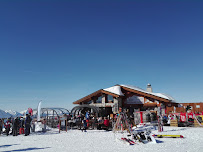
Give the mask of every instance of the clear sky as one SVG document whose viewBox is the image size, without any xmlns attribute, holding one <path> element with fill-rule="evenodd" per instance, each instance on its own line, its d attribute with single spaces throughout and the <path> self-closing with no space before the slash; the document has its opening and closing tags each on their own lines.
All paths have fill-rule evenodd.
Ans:
<svg viewBox="0 0 203 152">
<path fill-rule="evenodd" d="M 203 1 L 188 0 L 148 1 L 142 0 L 138 1 L 128 0 L 81 1 L 71 0 L 40 1 L 32 0 L 27 1 L 3 0 L 0 3 L 0 109 L 11 109 L 19 111 L 26 109 L 29 107 L 36 108 L 40 100 L 42 100 L 42 107 L 64 107 L 70 109 L 74 106 L 73 102 L 91 93 L 100 89 L 110 87 L 116 84 L 125 84 L 134 85 L 146 89 L 147 83 L 151 83 L 154 92 L 162 92 L 171 95 L 179 102 L 198 102 L 203 101 L 203 35 Z"/>
</svg>

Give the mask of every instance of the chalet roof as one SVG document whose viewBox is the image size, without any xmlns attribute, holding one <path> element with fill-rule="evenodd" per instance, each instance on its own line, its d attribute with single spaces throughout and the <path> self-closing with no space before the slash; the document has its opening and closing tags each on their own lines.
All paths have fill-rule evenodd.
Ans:
<svg viewBox="0 0 203 152">
<path fill-rule="evenodd" d="M 103 89 L 105 91 L 112 92 L 110 93 L 116 94 L 120 96 L 124 96 L 124 95 L 121 90 L 121 87 L 117 85 L 109 88 Z"/>
<path fill-rule="evenodd" d="M 141 95 L 156 100 L 164 102 L 175 102 L 175 100 L 171 97 L 168 95 L 161 93 L 155 93 L 146 91 L 140 88 L 135 86 L 122 84 L 119 84 L 105 89 L 101 89 L 78 100 L 72 103 L 74 104 L 78 104 L 82 102 L 87 102 L 87 101 L 92 99 L 93 96 L 96 96 L 103 93 L 110 95 L 112 95 L 114 97 L 124 96 L 124 92 L 123 94 L 122 89 L 130 91 Z"/>
<path fill-rule="evenodd" d="M 157 93 L 149 92 L 138 87 L 130 85 L 121 84 L 120 86 L 126 87 L 134 90 L 148 94 L 149 94 L 159 97 L 169 100 L 173 102 L 175 102 L 175 99 L 168 95 L 163 93 Z"/>
</svg>

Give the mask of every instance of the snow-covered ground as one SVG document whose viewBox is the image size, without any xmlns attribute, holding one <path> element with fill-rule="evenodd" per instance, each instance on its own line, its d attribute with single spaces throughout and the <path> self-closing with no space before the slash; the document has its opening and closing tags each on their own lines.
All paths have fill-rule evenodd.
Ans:
<svg viewBox="0 0 203 152">
<path fill-rule="evenodd" d="M 25 151 L 37 151 L 44 152 L 42 151 L 51 152 L 81 152 L 79 151 L 88 152 L 128 152 L 132 151 L 155 152 L 198 152 L 203 151 L 203 128 L 169 127 L 164 127 L 164 132 L 161 134 L 180 134 L 186 137 L 182 139 L 180 138 L 156 138 L 158 143 L 156 144 L 151 143 L 145 144 L 139 143 L 135 145 L 127 145 L 116 141 L 114 137 L 114 133 L 101 130 L 89 130 L 86 132 L 82 132 L 79 130 L 69 130 L 67 133 L 63 131 L 60 133 L 58 133 L 58 130 L 52 130 L 45 133 L 33 133 L 29 136 L 25 136 L 21 135 L 17 136 L 6 136 L 4 135 L 0 136 L 0 151 L 4 152 Z M 156 129 L 153 133 L 157 133 Z"/>
</svg>

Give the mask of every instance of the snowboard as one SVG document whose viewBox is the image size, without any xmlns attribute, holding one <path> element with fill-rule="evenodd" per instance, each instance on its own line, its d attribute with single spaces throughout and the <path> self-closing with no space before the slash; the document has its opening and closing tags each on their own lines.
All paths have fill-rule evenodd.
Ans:
<svg viewBox="0 0 203 152">
<path fill-rule="evenodd" d="M 159 138 L 185 138 L 181 135 L 159 135 L 155 134 L 151 136 L 154 136 L 152 137 Z"/>
</svg>

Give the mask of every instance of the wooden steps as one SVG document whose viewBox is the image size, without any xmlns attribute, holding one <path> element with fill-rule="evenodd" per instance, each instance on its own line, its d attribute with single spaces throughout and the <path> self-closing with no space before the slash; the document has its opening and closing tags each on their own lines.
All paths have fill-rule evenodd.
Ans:
<svg viewBox="0 0 203 152">
<path fill-rule="evenodd" d="M 173 119 L 171 120 L 170 121 L 170 126 L 177 127 L 178 127 L 178 121 Z"/>
</svg>

